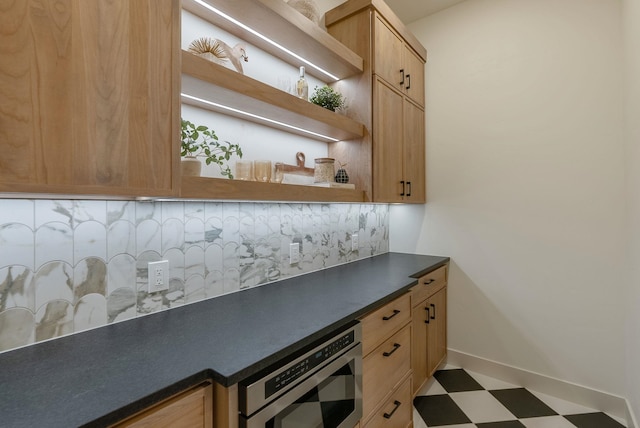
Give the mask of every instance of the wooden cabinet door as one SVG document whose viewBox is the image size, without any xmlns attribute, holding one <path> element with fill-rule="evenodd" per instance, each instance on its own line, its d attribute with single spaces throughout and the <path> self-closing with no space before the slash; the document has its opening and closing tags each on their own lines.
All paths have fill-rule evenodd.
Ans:
<svg viewBox="0 0 640 428">
<path fill-rule="evenodd" d="M 405 188 L 402 183 L 403 179 L 403 140 L 404 136 L 403 123 L 403 96 L 390 87 L 382 80 L 376 79 L 374 86 L 374 118 L 373 177 L 373 186 L 374 202 L 402 202 Z"/>
<path fill-rule="evenodd" d="M 426 199 L 425 148 L 425 114 L 423 109 L 410 101 L 405 99 L 404 104 L 404 127 L 403 148 L 404 152 L 403 156 L 404 162 L 403 168 L 404 172 L 403 176 L 406 183 L 406 189 L 404 201 L 414 203 L 424 203 Z"/>
<path fill-rule="evenodd" d="M 447 287 L 445 287 L 427 300 L 427 305 L 429 309 L 430 322 L 428 326 L 427 343 L 428 367 L 427 366 L 428 375 L 431 376 L 446 356 L 447 343 L 446 330 L 447 317 L 446 296 Z"/>
<path fill-rule="evenodd" d="M 387 24 L 381 17 L 376 14 L 374 18 L 374 41 L 373 45 L 374 53 L 374 73 L 388 82 L 393 87 L 398 90 L 403 90 L 404 81 L 403 76 L 406 71 L 403 67 L 403 41 Z"/>
<path fill-rule="evenodd" d="M 425 104 L 425 65 L 423 61 L 409 46 L 405 45 L 404 48 L 404 60 L 403 62 L 405 70 L 405 94 L 423 108 Z"/>
<path fill-rule="evenodd" d="M 429 374 L 427 368 L 428 363 L 427 350 L 427 330 L 428 326 L 426 322 L 427 313 L 426 308 L 426 301 L 423 301 L 412 309 L 412 337 L 411 360 L 411 365 L 413 372 L 413 394 L 415 395 L 427 379 Z"/>
<path fill-rule="evenodd" d="M 0 27 L 0 73 L 3 77 L 0 86 L 0 192 L 19 192 L 151 196 L 172 195 L 176 191 L 175 170 L 179 164 L 178 144 L 179 104 L 179 30 L 180 8 L 179 0 L 69 0 L 62 2 L 12 2 L 2 11 L 3 23 Z"/>
<path fill-rule="evenodd" d="M 115 428 L 209 428 L 213 427 L 213 398 L 211 385 L 206 385 L 178 395 L 161 404 L 143 412 L 138 415 L 115 426 Z"/>
</svg>

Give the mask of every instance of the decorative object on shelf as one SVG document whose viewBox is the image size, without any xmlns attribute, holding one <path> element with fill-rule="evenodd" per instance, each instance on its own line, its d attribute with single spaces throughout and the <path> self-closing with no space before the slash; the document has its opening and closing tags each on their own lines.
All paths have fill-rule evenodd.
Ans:
<svg viewBox="0 0 640 428">
<path fill-rule="evenodd" d="M 296 86 L 296 92 L 298 97 L 307 101 L 309 100 L 308 93 L 308 84 L 305 78 L 305 67 L 301 65 L 300 70 L 299 79 Z"/>
<path fill-rule="evenodd" d="M 274 165 L 274 170 L 272 176 L 271 182 L 276 183 L 282 183 L 284 178 L 284 163 L 280 162 L 276 162 Z"/>
<path fill-rule="evenodd" d="M 226 66 L 229 60 L 237 72 L 243 73 L 242 59 L 248 63 L 248 57 L 246 53 L 246 46 L 242 43 L 238 43 L 232 48 L 224 42 L 220 40 L 207 37 L 201 37 L 191 42 L 188 49 L 190 52 L 203 57 L 213 62 Z"/>
<path fill-rule="evenodd" d="M 214 130 L 202 125 L 198 126 L 187 120 L 181 118 L 181 141 L 182 171 L 183 175 L 200 175 L 201 164 L 197 157 L 204 157 L 206 165 L 214 163 L 219 165 L 222 175 L 227 177 L 233 180 L 233 175 L 227 163 L 234 154 L 242 159 L 242 151 L 239 145 L 231 143 L 227 141 L 219 142 Z M 198 167 L 194 166 L 197 161 Z"/>
<path fill-rule="evenodd" d="M 335 182 L 335 158 L 315 158 L 314 178 L 314 182 L 318 183 Z"/>
<path fill-rule="evenodd" d="M 316 24 L 319 24 L 320 19 L 320 15 L 316 4 L 314 0 L 288 0 L 288 5 L 289 5 L 303 15 Z"/>
<path fill-rule="evenodd" d="M 254 163 L 254 173 L 256 181 L 263 182 L 269 182 L 271 178 L 271 170 L 272 168 L 271 161 L 267 160 L 255 160 Z"/>
<path fill-rule="evenodd" d="M 345 105 L 345 101 L 342 95 L 330 87 L 326 85 L 320 88 L 316 86 L 313 94 L 310 99 L 310 102 L 330 110 L 332 111 L 336 111 L 336 109 L 343 109 Z"/>
<path fill-rule="evenodd" d="M 238 180 L 247 181 L 255 181 L 254 170 L 254 165 L 253 161 L 247 160 L 237 160 L 236 163 L 236 174 L 235 178 Z"/>
<path fill-rule="evenodd" d="M 345 169 L 343 168 L 348 164 L 339 163 L 340 167 L 337 172 L 335 176 L 335 182 L 340 183 L 348 183 L 349 181 L 349 177 Z"/>
</svg>

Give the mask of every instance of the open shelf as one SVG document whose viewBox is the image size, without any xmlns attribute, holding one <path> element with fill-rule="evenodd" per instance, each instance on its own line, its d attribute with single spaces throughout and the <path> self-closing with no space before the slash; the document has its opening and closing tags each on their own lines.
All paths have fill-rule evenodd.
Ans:
<svg viewBox="0 0 640 428">
<path fill-rule="evenodd" d="M 183 50 L 182 55 L 182 102 L 202 108 L 222 113 L 325 142 L 359 139 L 364 136 L 364 125 L 346 117 L 306 101 L 220 65 Z M 195 100 L 184 95 L 196 97 L 201 100 Z"/>
<path fill-rule="evenodd" d="M 296 67 L 306 65 L 306 72 L 324 81 L 335 81 L 363 72 L 363 59 L 282 0 L 240 0 L 224 1 L 202 0 L 182 0 L 182 7 L 186 10 Z M 312 65 L 306 64 L 294 55 L 301 57 L 332 74 L 335 78 L 330 77 L 318 70 Z M 217 10 L 237 21 L 237 24 L 213 11 Z M 270 40 L 283 47 L 291 53 L 277 47 L 264 38 Z M 248 29 L 253 30 L 264 37 L 257 35 Z"/>
<path fill-rule="evenodd" d="M 326 188 L 309 186 L 255 182 L 201 177 L 182 177 L 180 197 L 186 199 L 246 200 L 257 201 L 281 201 L 304 202 L 364 202 L 364 192 L 356 190 L 346 189 Z"/>
</svg>

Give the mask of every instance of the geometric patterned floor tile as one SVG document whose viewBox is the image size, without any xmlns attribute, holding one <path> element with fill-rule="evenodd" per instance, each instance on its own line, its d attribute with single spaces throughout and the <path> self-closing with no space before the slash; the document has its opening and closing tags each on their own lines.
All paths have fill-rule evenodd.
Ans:
<svg viewBox="0 0 640 428">
<path fill-rule="evenodd" d="M 512 389 L 507 389 L 490 391 L 490 393 L 508 409 L 512 413 L 518 418 L 527 418 L 558 415 L 557 413 L 529 391 L 524 388 L 516 388 Z"/>
<path fill-rule="evenodd" d="M 565 415 L 565 418 L 572 422 L 576 427 L 581 428 L 621 428 L 625 427 L 609 416 L 601 412 L 595 412 L 597 413 L 592 413 L 572 415 Z"/>
<path fill-rule="evenodd" d="M 417 396 L 414 400 L 414 406 L 428 427 L 470 423 L 471 421 L 452 399 L 449 395 L 431 395 L 429 396 Z"/>
<path fill-rule="evenodd" d="M 505 382 L 458 368 L 447 366 L 446 369 L 437 371 L 414 398 L 414 428 L 596 428 L 624 428 L 624 425 L 604 413 L 573 403 L 544 394 L 530 391 Z"/>
</svg>

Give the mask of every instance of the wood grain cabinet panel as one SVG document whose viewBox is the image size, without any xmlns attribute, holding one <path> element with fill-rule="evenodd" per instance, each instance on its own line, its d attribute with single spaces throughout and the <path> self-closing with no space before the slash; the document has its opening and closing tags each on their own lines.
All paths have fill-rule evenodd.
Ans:
<svg viewBox="0 0 640 428">
<path fill-rule="evenodd" d="M 412 426 L 413 406 L 412 402 L 411 377 L 407 377 L 402 383 L 380 407 L 375 411 L 370 419 L 366 423 L 365 428 L 406 428 Z"/>
<path fill-rule="evenodd" d="M 211 384 L 201 386 L 176 396 L 168 400 L 114 426 L 114 428 L 213 428 L 213 389 Z"/>
<path fill-rule="evenodd" d="M 55 2 L 12 1 L 3 9 L 0 27 L 0 76 L 0 192 L 19 192 L 120 195 L 172 195 L 177 189 L 174 172 L 179 160 L 177 143 L 179 118 L 178 94 L 179 90 L 179 0 L 67 0 Z"/>
</svg>

